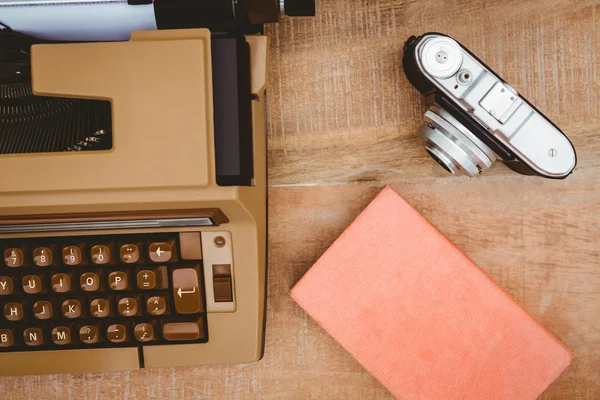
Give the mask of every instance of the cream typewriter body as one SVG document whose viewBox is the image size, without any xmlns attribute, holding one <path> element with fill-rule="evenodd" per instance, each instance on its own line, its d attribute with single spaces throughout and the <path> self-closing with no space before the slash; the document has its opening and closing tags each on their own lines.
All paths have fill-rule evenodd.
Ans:
<svg viewBox="0 0 600 400">
<path fill-rule="evenodd" d="M 143 368 L 255 361 L 261 358 L 264 340 L 266 260 L 266 193 L 265 90 L 268 44 L 265 35 L 249 35 L 252 144 L 252 176 L 247 185 L 218 185 L 216 167 L 211 33 L 206 29 L 135 31 L 128 42 L 58 43 L 32 46 L 30 74 L 35 95 L 110 101 L 112 142 L 109 148 L 92 151 L 0 154 L 0 253 L 0 375 L 53 374 L 129 370 Z"/>
</svg>

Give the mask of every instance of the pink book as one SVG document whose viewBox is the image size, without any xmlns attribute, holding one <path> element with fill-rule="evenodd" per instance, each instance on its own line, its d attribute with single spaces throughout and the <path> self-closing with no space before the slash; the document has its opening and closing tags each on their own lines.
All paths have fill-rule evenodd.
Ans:
<svg viewBox="0 0 600 400">
<path fill-rule="evenodd" d="M 391 188 L 387 186 L 324 254 L 290 292 L 294 300 L 350 353 L 398 399 L 489 400 L 528 400 L 537 398 L 570 363 L 572 354 L 559 340 L 537 322 L 477 266 Z"/>
</svg>

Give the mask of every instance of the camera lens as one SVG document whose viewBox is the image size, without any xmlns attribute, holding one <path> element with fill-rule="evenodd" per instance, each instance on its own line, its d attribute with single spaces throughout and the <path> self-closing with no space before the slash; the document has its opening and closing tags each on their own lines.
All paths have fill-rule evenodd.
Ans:
<svg viewBox="0 0 600 400">
<path fill-rule="evenodd" d="M 429 144 L 425 144 L 425 149 L 430 156 L 442 167 L 449 173 L 455 174 L 458 169 L 454 163 L 443 155 L 443 154 Z"/>
<path fill-rule="evenodd" d="M 434 102 L 424 114 L 424 123 L 421 128 L 421 132 L 427 139 L 425 149 L 434 160 L 445 169 L 454 174 L 462 172 L 470 176 L 474 176 L 489 168 L 496 159 L 496 154 L 470 131 L 450 114 Z"/>
</svg>

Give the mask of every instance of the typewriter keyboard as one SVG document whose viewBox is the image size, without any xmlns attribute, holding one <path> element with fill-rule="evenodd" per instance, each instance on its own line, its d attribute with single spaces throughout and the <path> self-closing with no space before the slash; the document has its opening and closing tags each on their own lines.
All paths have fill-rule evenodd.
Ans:
<svg viewBox="0 0 600 400">
<path fill-rule="evenodd" d="M 85 236 L 0 240 L 0 249 L 3 255 L 0 265 L 0 352 L 118 347 L 178 343 L 200 343 L 208 341 L 207 321 L 200 232 L 159 234 Z"/>
</svg>

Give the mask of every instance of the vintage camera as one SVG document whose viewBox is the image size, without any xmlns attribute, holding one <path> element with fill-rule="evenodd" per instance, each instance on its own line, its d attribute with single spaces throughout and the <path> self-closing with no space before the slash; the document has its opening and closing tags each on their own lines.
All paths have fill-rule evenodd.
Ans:
<svg viewBox="0 0 600 400">
<path fill-rule="evenodd" d="M 403 67 L 408 80 L 426 97 L 427 109 L 421 131 L 427 140 L 425 148 L 432 158 L 452 174 L 462 172 L 472 177 L 491 167 L 494 161 L 501 159 L 513 170 L 525 175 L 538 175 L 546 178 L 565 179 L 575 168 L 577 160 L 574 146 L 560 129 L 471 52 L 452 38 L 439 33 L 428 33 L 419 37 L 411 36 L 404 45 Z"/>
</svg>

